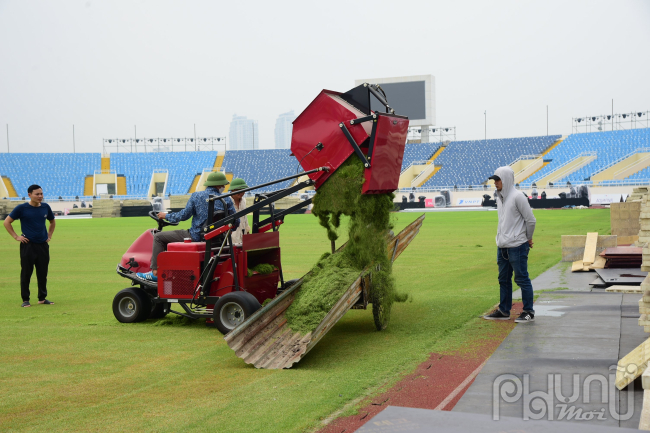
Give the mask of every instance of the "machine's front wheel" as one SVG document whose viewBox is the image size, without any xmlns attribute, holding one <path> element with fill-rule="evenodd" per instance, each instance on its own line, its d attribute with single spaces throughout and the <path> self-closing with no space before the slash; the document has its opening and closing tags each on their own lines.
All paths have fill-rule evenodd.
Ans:
<svg viewBox="0 0 650 433">
<path fill-rule="evenodd" d="M 226 334 L 250 317 L 261 305 L 254 296 L 247 292 L 241 291 L 235 291 L 227 294 L 221 297 L 215 305 L 213 314 L 214 324 L 221 333 Z"/>
<path fill-rule="evenodd" d="M 162 303 L 154 303 L 151 310 L 149 317 L 149 319 L 159 319 L 163 318 L 169 313 L 170 309 L 170 303 L 168 302 L 164 302 Z"/>
<path fill-rule="evenodd" d="M 148 318 L 152 310 L 151 301 L 148 295 L 142 289 L 135 287 L 122 289 L 114 298 L 112 306 L 114 315 L 119 322 L 128 323 L 140 322 Z"/>
</svg>

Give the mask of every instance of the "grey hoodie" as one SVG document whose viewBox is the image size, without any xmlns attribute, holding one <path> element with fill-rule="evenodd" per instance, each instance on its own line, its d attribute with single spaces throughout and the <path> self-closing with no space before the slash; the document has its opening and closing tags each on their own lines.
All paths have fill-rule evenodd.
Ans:
<svg viewBox="0 0 650 433">
<path fill-rule="evenodd" d="M 498 227 L 496 238 L 496 243 L 499 248 L 508 248 L 517 247 L 532 239 L 535 228 L 536 221 L 527 199 L 524 194 L 514 188 L 514 172 L 510 166 L 496 168 L 494 175 L 498 175 L 502 182 L 502 190 L 497 192 Z"/>
</svg>

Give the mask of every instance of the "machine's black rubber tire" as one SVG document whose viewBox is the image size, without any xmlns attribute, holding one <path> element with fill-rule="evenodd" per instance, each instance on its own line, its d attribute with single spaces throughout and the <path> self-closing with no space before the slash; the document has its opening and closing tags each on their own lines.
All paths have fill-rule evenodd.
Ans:
<svg viewBox="0 0 650 433">
<path fill-rule="evenodd" d="M 372 300 L 372 305 L 373 317 L 376 329 L 380 331 L 384 330 L 388 326 L 390 318 L 390 306 L 387 310 L 386 307 L 382 302 L 381 297 Z"/>
<path fill-rule="evenodd" d="M 214 323 L 218 330 L 225 335 L 247 319 L 262 306 L 253 295 L 244 291 L 235 291 L 222 296 L 217 302 L 214 307 L 213 317 Z"/>
<path fill-rule="evenodd" d="M 144 290 L 137 287 L 133 287 L 124 289 L 117 293 L 113 301 L 112 307 L 114 315 L 119 322 L 124 323 L 133 323 L 145 320 L 149 317 L 152 309 L 151 300 Z"/>
<path fill-rule="evenodd" d="M 164 302 L 162 303 L 152 303 L 152 308 L 148 318 L 151 319 L 160 319 L 165 317 L 169 313 L 170 307 L 170 302 Z"/>
</svg>

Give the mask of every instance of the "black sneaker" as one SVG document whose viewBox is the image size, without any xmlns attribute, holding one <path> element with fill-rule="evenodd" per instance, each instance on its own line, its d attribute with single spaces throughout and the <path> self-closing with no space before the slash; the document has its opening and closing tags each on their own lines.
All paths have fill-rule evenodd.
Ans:
<svg viewBox="0 0 650 433">
<path fill-rule="evenodd" d="M 488 320 L 509 320 L 511 316 L 503 314 L 498 308 L 491 313 L 482 317 L 485 319 Z"/>
<path fill-rule="evenodd" d="M 535 320 L 534 317 L 534 313 L 526 312 L 522 312 L 519 317 L 514 321 L 517 323 L 523 323 L 532 322 Z"/>
</svg>

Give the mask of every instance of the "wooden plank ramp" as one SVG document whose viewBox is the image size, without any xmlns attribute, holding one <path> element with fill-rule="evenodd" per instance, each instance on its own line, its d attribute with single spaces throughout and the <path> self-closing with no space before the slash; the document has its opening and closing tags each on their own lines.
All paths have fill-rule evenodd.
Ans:
<svg viewBox="0 0 650 433">
<path fill-rule="evenodd" d="M 234 350 L 236 355 L 257 368 L 274 369 L 290 368 L 307 354 L 361 297 L 367 277 L 365 269 L 332 308 L 314 331 L 304 335 L 293 331 L 288 327 L 284 314 L 295 298 L 296 293 L 300 290 L 304 277 L 273 300 L 253 314 L 250 318 L 227 334 L 224 338 L 229 347 Z M 422 215 L 388 242 L 387 255 L 394 261 L 406 248 L 419 232 L 425 217 Z"/>
</svg>

